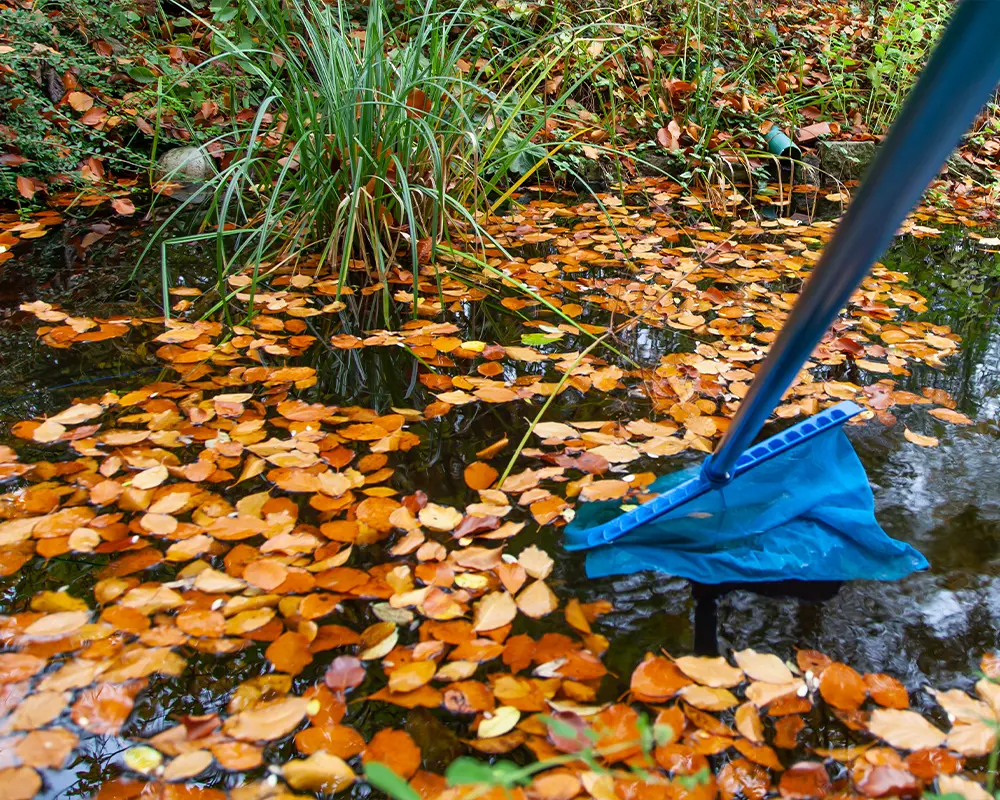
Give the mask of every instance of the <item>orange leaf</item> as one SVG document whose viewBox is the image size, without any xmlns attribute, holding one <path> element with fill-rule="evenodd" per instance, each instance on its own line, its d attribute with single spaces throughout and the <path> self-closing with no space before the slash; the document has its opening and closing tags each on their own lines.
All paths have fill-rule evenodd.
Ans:
<svg viewBox="0 0 1000 800">
<path fill-rule="evenodd" d="M 808 800 L 825 797 L 830 794 L 831 784 L 827 771 L 823 765 L 815 762 L 799 762 L 784 772 L 780 780 L 779 789 L 781 796 L 787 800 Z"/>
<path fill-rule="evenodd" d="M 284 633 L 269 645 L 266 651 L 266 656 L 278 670 L 294 676 L 298 674 L 313 661 L 309 646 L 309 640 L 300 633 L 288 631 Z"/>
<path fill-rule="evenodd" d="M 905 709 L 909 707 L 908 693 L 902 683 L 888 675 L 882 674 L 869 674 L 864 675 L 864 680 L 870 695 L 875 702 L 886 708 Z"/>
<path fill-rule="evenodd" d="M 396 774 L 405 779 L 409 779 L 420 767 L 422 756 L 420 750 L 414 742 L 410 735 L 404 731 L 393 729 L 382 729 L 375 734 L 362 756 L 362 762 L 366 764 L 375 761 L 385 764 L 393 770 Z"/>
<path fill-rule="evenodd" d="M 488 489 L 498 477 L 498 472 L 491 466 L 481 461 L 477 461 L 467 466 L 464 471 L 464 478 L 466 483 L 471 489 L 476 490 Z"/>
<path fill-rule="evenodd" d="M 68 93 L 67 100 L 71 107 L 76 111 L 82 113 L 87 111 L 93 107 L 94 103 L 94 98 L 86 93 L 78 91 L 73 91 Z"/>
<path fill-rule="evenodd" d="M 632 673 L 630 688 L 633 699 L 651 703 L 661 703 L 673 697 L 681 689 L 693 682 L 670 660 L 664 657 L 647 655 L 646 659 Z"/>
<path fill-rule="evenodd" d="M 867 687 L 861 675 L 847 665 L 838 662 L 834 662 L 824 670 L 819 682 L 819 690 L 824 700 L 835 708 L 843 710 L 855 710 L 859 708 L 867 696 Z"/>
<path fill-rule="evenodd" d="M 16 182 L 19 194 L 24 198 L 29 200 L 32 199 L 36 191 L 34 182 L 28 177 L 19 175 L 16 180 Z"/>
<path fill-rule="evenodd" d="M 121 197 L 112 199 L 111 204 L 113 208 L 118 214 L 127 216 L 135 213 L 135 206 L 129 198 Z"/>
</svg>

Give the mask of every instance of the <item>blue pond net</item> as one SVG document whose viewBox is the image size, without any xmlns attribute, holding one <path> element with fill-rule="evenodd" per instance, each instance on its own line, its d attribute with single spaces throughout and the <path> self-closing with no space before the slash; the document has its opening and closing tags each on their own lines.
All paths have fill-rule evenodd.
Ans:
<svg viewBox="0 0 1000 800">
<path fill-rule="evenodd" d="M 927 567 L 926 559 L 912 547 L 887 536 L 875 519 L 873 497 L 864 468 L 839 425 L 754 467 L 721 488 L 714 489 L 625 534 L 612 543 L 598 545 L 587 552 L 586 571 L 591 578 L 654 569 L 703 583 L 866 579 L 893 580 Z M 587 531 L 623 513 L 616 502 L 580 504 L 575 520 L 565 529 L 568 549 L 589 548 Z M 701 466 L 658 478 L 649 488 L 651 493 L 662 493 L 697 475 Z"/>
</svg>

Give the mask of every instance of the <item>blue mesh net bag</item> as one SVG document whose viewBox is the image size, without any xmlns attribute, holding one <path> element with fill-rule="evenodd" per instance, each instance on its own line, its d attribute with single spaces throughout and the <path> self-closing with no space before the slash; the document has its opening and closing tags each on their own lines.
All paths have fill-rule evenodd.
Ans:
<svg viewBox="0 0 1000 800">
<path fill-rule="evenodd" d="M 911 546 L 888 537 L 875 520 L 873 496 L 863 467 L 843 430 L 837 426 L 749 470 L 725 486 L 708 492 L 607 544 L 595 547 L 587 553 L 586 572 L 592 578 L 652 569 L 704 583 L 812 580 L 897 579 L 928 566 L 923 556 Z M 586 548 L 586 530 L 624 513 L 617 502 L 582 503 L 573 522 L 566 529 L 567 549 Z M 698 474 L 699 466 L 660 478 L 651 485 L 649 492 L 661 493 Z"/>
</svg>

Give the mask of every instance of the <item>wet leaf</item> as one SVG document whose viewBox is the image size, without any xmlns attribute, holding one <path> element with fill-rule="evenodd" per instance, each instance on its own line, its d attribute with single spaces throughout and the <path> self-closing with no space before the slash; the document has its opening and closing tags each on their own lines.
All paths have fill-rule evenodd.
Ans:
<svg viewBox="0 0 1000 800">
<path fill-rule="evenodd" d="M 909 441 L 922 447 L 934 447 L 939 444 L 939 440 L 935 437 L 918 434 L 905 427 L 904 432 L 904 437 Z"/>
<path fill-rule="evenodd" d="M 800 762 L 790 767 L 782 774 L 779 784 L 779 791 L 782 797 L 788 800 L 807 800 L 811 798 L 824 798 L 831 792 L 831 784 L 828 774 L 822 764 L 811 762 Z"/>
<path fill-rule="evenodd" d="M 729 688 L 737 685 L 745 679 L 742 670 L 733 667 L 722 657 L 711 658 L 709 657 L 685 656 L 675 660 L 677 667 L 689 678 L 701 685 L 716 688 Z"/>
<path fill-rule="evenodd" d="M 848 666 L 838 662 L 834 662 L 824 670 L 820 678 L 819 689 L 825 701 L 835 708 L 846 710 L 854 710 L 860 707 L 867 697 L 867 687 L 861 675 Z"/>
<path fill-rule="evenodd" d="M 232 738 L 250 742 L 257 741 L 273 741 L 289 734 L 305 719 L 309 701 L 301 697 L 288 697 L 263 703 L 260 707 L 240 712 L 228 718 L 224 724 L 224 730 Z"/>
<path fill-rule="evenodd" d="M 520 711 L 509 706 L 500 706 L 487 718 L 480 723 L 477 732 L 478 738 L 491 738 L 501 736 L 512 730 L 520 718 Z"/>
<path fill-rule="evenodd" d="M 945 741 L 946 735 L 917 713 L 912 711 L 893 709 L 875 709 L 871 715 L 868 728 L 873 735 L 882 739 L 892 746 L 906 750 L 914 750 L 938 747 Z"/>
<path fill-rule="evenodd" d="M 491 631 L 509 624 L 516 616 L 518 608 L 510 594 L 505 592 L 494 592 L 484 596 L 475 607 L 474 630 L 478 632 Z"/>
<path fill-rule="evenodd" d="M 422 757 L 420 751 L 409 734 L 402 730 L 382 729 L 375 734 L 365 751 L 362 758 L 364 764 L 374 761 L 386 765 L 402 778 L 409 779 L 420 768 Z"/>
<path fill-rule="evenodd" d="M 301 791 L 321 792 L 331 794 L 343 791 L 357 779 L 355 773 L 343 759 L 319 750 L 305 759 L 294 759 L 284 764 L 281 771 L 282 777 L 292 788 Z"/>
<path fill-rule="evenodd" d="M 776 684 L 786 683 L 793 680 L 794 676 L 785 664 L 776 656 L 772 654 L 762 654 L 750 649 L 734 652 L 734 657 L 738 665 L 750 680 Z"/>
</svg>

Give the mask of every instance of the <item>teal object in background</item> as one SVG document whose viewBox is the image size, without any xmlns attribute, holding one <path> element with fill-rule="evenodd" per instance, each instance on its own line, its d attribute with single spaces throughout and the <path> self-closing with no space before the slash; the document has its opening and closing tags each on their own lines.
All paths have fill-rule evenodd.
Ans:
<svg viewBox="0 0 1000 800">
<path fill-rule="evenodd" d="M 776 126 L 772 126 L 764 136 L 764 140 L 769 153 L 775 156 L 783 158 L 790 158 L 796 160 L 800 160 L 802 156 L 800 148 L 784 133 Z"/>
</svg>

